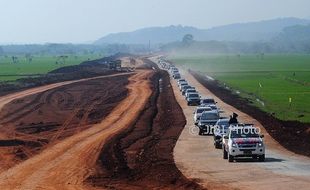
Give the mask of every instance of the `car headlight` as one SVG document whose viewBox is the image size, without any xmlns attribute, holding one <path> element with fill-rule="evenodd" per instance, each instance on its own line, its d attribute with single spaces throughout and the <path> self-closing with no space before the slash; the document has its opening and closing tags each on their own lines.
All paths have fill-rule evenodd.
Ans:
<svg viewBox="0 0 310 190">
<path fill-rule="evenodd" d="M 258 147 L 263 147 L 263 143 L 258 143 Z"/>
<path fill-rule="evenodd" d="M 232 147 L 236 148 L 237 146 L 237 144 L 236 143 L 232 143 Z"/>
</svg>

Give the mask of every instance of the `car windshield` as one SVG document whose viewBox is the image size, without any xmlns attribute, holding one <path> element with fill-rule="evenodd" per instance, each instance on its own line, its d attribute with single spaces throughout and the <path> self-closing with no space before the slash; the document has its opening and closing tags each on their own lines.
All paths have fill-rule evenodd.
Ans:
<svg viewBox="0 0 310 190">
<path fill-rule="evenodd" d="M 239 128 L 241 129 L 237 129 L 231 130 L 231 138 L 258 138 L 259 136 L 260 135 L 256 132 L 255 128 Z"/>
<path fill-rule="evenodd" d="M 217 124 L 217 128 L 221 130 L 220 131 L 221 133 L 227 131 L 229 127 L 229 123 L 226 119 L 225 121 L 218 121 Z"/>
<path fill-rule="evenodd" d="M 189 97 L 192 98 L 198 98 L 200 96 L 197 94 L 189 94 Z"/>
<path fill-rule="evenodd" d="M 201 117 L 201 120 L 217 120 L 218 118 L 218 114 L 214 113 L 203 113 Z"/>
<path fill-rule="evenodd" d="M 212 99 L 204 99 L 202 102 L 202 103 L 207 104 L 215 104 L 215 101 Z"/>
<path fill-rule="evenodd" d="M 217 107 L 213 105 L 212 106 L 208 106 L 213 110 L 217 109 Z"/>
</svg>

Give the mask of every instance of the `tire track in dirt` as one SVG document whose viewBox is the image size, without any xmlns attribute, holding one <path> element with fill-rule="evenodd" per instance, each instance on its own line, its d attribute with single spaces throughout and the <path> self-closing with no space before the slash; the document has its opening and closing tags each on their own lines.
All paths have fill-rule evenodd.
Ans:
<svg viewBox="0 0 310 190">
<path fill-rule="evenodd" d="M 130 83 L 128 86 L 129 92 L 129 96 L 124 100 L 99 124 L 95 125 L 91 128 L 64 140 L 50 148 L 45 150 L 40 154 L 12 168 L 5 172 L 1 173 L 0 178 L 0 189 L 34 189 L 38 188 L 53 189 L 89 189 L 83 186 L 84 179 L 91 173 L 91 169 L 94 165 L 100 149 L 103 144 L 115 133 L 128 127 L 135 119 L 143 109 L 144 105 L 151 94 L 151 90 L 147 79 L 152 72 L 140 72 L 130 78 Z"/>
<path fill-rule="evenodd" d="M 103 76 L 88 78 L 77 80 L 68 81 L 56 83 L 39 87 L 34 88 L 30 89 L 20 92 L 18 92 L 0 97 L 0 112 L 3 107 L 3 106 L 12 101 L 20 98 L 25 97 L 29 95 L 37 94 L 48 90 L 53 89 L 58 87 L 76 83 L 86 81 L 103 78 L 126 75 L 130 75 L 133 73 L 120 73 L 116 74 L 108 75 Z"/>
<path fill-rule="evenodd" d="M 81 106 L 77 102 L 91 101 L 90 97 L 93 97 L 93 92 L 100 91 L 106 91 L 111 92 L 109 96 L 113 96 L 113 100 L 107 105 L 98 105 L 92 112 L 87 122 L 88 126 L 78 127 L 79 118 L 75 118 L 75 120 L 65 132 L 61 135 L 61 139 L 71 136 L 77 132 L 84 130 L 91 126 L 93 124 L 98 123 L 111 112 L 116 105 L 127 96 L 127 91 L 125 87 L 128 81 L 128 76 L 134 73 L 122 73 L 74 81 L 69 81 L 35 88 L 17 93 L 0 97 L 0 110 L 2 110 L 0 114 L 2 116 L 7 113 L 11 113 L 20 110 L 18 109 L 32 100 L 45 102 L 42 108 L 25 116 L 19 120 L 15 120 L 10 123 L 4 125 L 0 123 L 0 154 L 6 158 L 0 159 L 0 172 L 5 170 L 29 158 L 27 152 L 31 152 L 31 155 L 37 154 L 50 146 L 50 139 L 57 131 L 63 122 L 62 118 L 66 119 L 66 115 L 73 111 L 74 108 Z M 63 104 L 64 102 L 57 93 L 62 94 L 61 90 L 65 90 L 65 93 L 72 94 L 68 96 L 68 102 L 69 106 Z M 85 97 L 88 99 L 82 99 L 76 95 L 85 93 L 90 92 L 92 96 Z M 110 91 L 109 87 L 112 84 L 117 84 L 118 89 Z M 39 100 L 44 96 L 43 94 L 48 92 L 49 93 L 45 99 Z M 51 96 L 51 91 L 55 91 L 58 92 Z M 110 97 L 103 98 L 102 102 Z M 96 89 L 89 91 L 84 89 Z M 1 122 L 5 122 L 2 118 Z M 5 108 L 2 107 L 6 104 Z"/>
<path fill-rule="evenodd" d="M 48 102 L 54 93 L 59 92 L 54 89 L 55 88 L 60 86 L 63 89 L 67 88 L 64 86 L 63 88 L 63 85 L 70 84 L 78 82 L 81 82 L 93 79 L 105 78 L 108 76 L 103 76 L 99 77 L 95 77 L 87 79 L 83 79 L 74 81 L 69 81 L 47 85 L 42 87 L 38 87 L 33 89 L 26 90 L 25 93 L 31 92 L 30 93 L 24 96 L 30 95 L 32 94 L 31 91 L 35 91 L 37 88 L 38 92 L 44 91 L 42 93 L 38 93 L 35 98 L 28 103 L 21 107 L 13 113 L 14 112 L 10 112 L 0 118 L 0 120 L 2 124 L 6 124 L 19 119 L 27 115 L 28 114 L 33 112 L 37 110 L 43 105 Z M 1 101 L 5 101 L 7 99 L 9 100 L 5 103 L 12 101 L 8 99 L 11 97 L 12 98 L 16 97 L 14 95 L 18 96 L 19 93 L 14 93 L 14 94 L 1 97 L 0 102 L 0 112 L 4 104 L 1 105 Z M 131 73 L 119 73 L 121 74 L 117 74 L 109 75 L 110 76 L 116 76 L 127 75 Z"/>
<path fill-rule="evenodd" d="M 185 178 L 179 170 L 175 166 L 172 153 L 175 144 L 185 124 L 185 119 L 181 109 L 175 100 L 173 92 L 170 86 L 169 75 L 163 71 L 157 71 L 152 80 L 153 92 L 144 109 L 131 127 L 114 137 L 104 146 L 97 162 L 97 170 L 96 174 L 89 177 L 87 181 L 99 188 L 116 189 L 171 189 L 202 189 L 199 185 L 193 181 Z M 155 67 L 154 63 L 149 63 Z M 159 83 L 159 78 L 162 81 Z"/>
</svg>

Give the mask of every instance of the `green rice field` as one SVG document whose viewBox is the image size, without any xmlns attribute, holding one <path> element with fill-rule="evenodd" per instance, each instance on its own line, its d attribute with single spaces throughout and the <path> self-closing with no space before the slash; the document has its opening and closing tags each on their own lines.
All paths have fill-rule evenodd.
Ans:
<svg viewBox="0 0 310 190">
<path fill-rule="evenodd" d="M 308 123 L 310 122 L 310 55 L 235 55 L 201 55 L 197 56 L 185 55 L 173 55 L 168 58 L 179 66 L 203 72 L 219 81 L 230 88 L 241 96 L 251 99 L 254 105 L 267 112 L 274 113 L 277 118 L 284 120 L 296 120 Z"/>
<path fill-rule="evenodd" d="M 57 56 L 34 56 L 30 63 L 24 56 L 18 56 L 18 62 L 14 63 L 11 56 L 3 57 L 5 56 L 0 56 L 0 82 L 7 81 L 15 81 L 16 79 L 33 76 L 34 75 L 44 74 L 48 72 L 61 67 L 80 64 L 80 63 L 89 59 L 91 60 L 99 58 L 99 55 L 90 55 L 85 55 L 69 56 L 64 61 Z"/>
</svg>

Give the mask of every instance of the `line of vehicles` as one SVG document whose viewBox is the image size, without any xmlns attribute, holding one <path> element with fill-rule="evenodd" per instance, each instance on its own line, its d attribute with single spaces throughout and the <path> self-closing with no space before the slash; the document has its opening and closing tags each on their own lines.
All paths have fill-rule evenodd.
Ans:
<svg viewBox="0 0 310 190">
<path fill-rule="evenodd" d="M 213 135 L 214 141 L 214 145 L 216 149 L 222 149 L 223 153 L 223 159 L 227 159 L 229 162 L 233 162 L 237 158 L 242 157 L 251 158 L 262 162 L 265 161 L 265 151 L 264 136 L 260 134 L 260 130 L 252 124 L 242 124 L 237 121 L 237 118 L 233 123 L 233 115 L 229 118 L 225 117 L 221 117 L 223 110 L 219 109 L 215 100 L 211 97 L 202 97 L 194 86 L 190 85 L 185 79 L 181 78 L 181 75 L 179 71 L 175 66 L 164 61 L 160 61 L 159 63 L 161 67 L 168 70 L 172 78 L 177 79 L 177 84 L 181 93 L 187 102 L 187 106 L 196 106 L 195 110 L 193 113 L 193 119 L 195 124 L 198 128 L 198 135 Z"/>
</svg>

